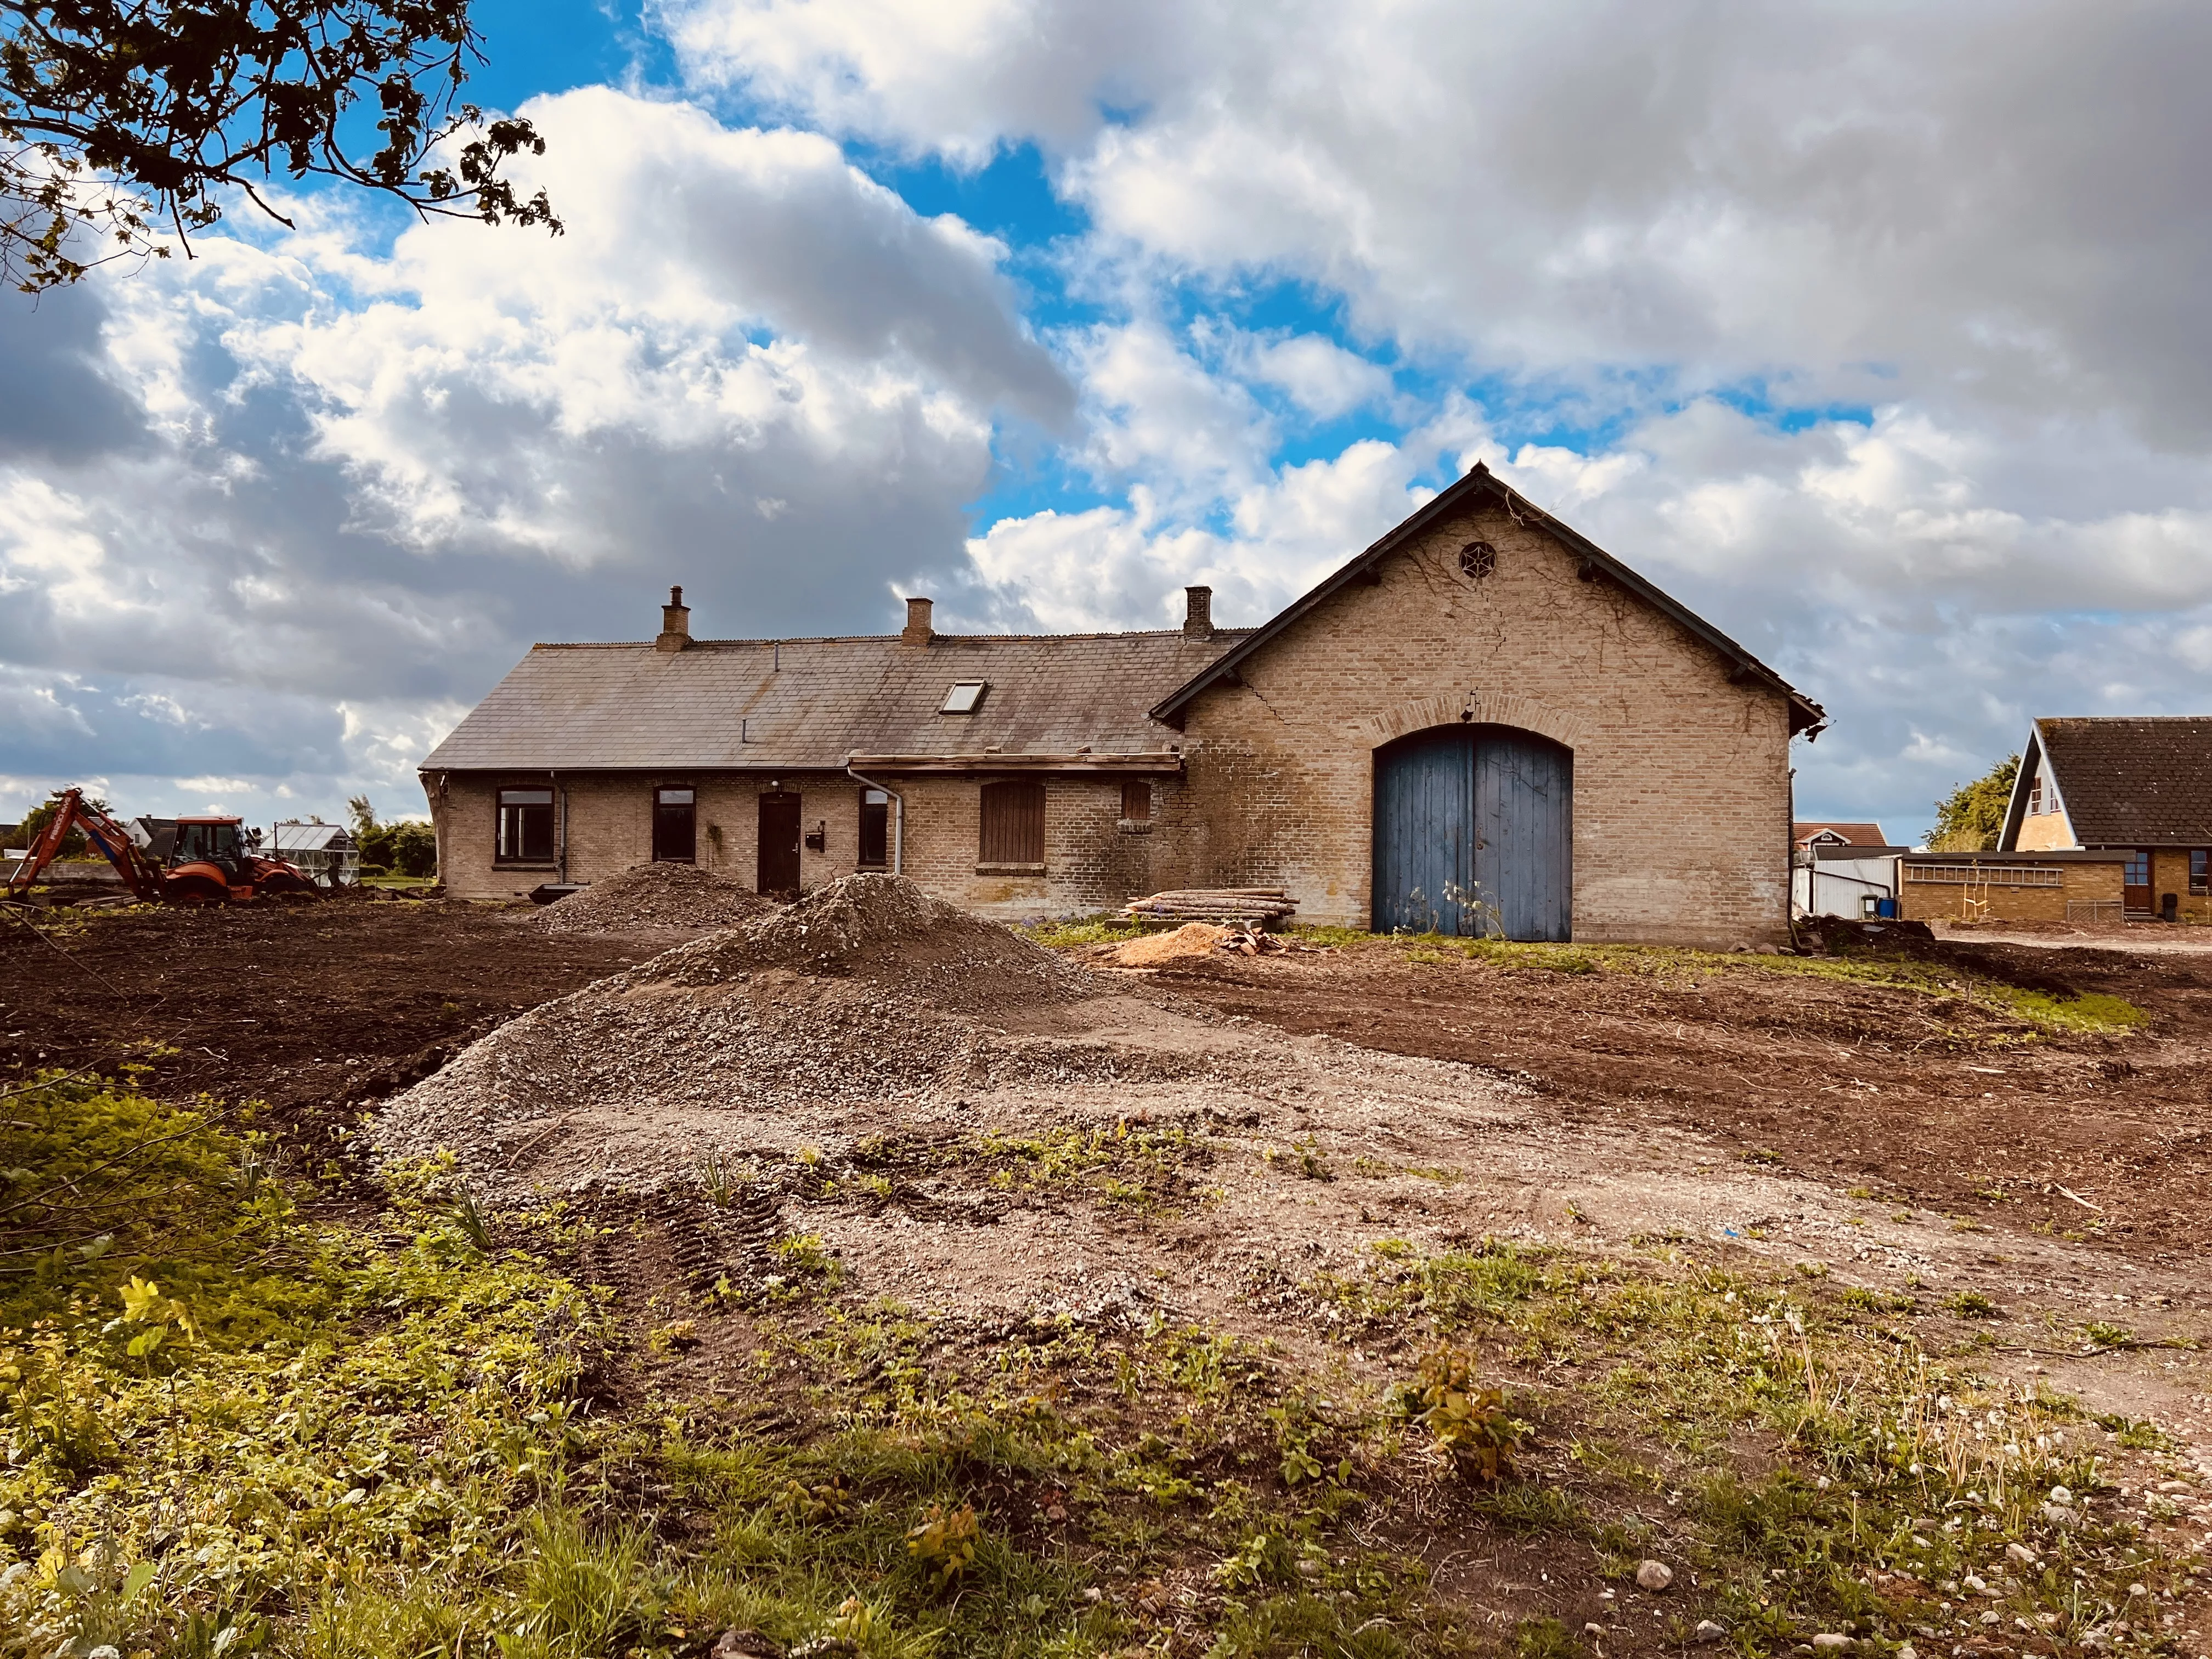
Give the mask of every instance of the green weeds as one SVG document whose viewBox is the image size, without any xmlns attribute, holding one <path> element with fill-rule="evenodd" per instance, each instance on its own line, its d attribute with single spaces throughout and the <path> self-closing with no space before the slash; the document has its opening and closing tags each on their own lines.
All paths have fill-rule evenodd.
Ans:
<svg viewBox="0 0 2212 1659">
<path fill-rule="evenodd" d="M 1729 975 L 1756 975 L 1824 979 L 1872 988 L 1909 993 L 1938 1005 L 1979 1006 L 2000 1018 L 2018 1022 L 2039 1036 L 2121 1035 L 2140 1027 L 2148 1017 L 2142 1009 L 2120 998 L 2096 992 L 2066 997 L 2022 988 L 1948 963 L 1885 952 L 1863 951 L 1820 957 L 1738 952 L 1715 953 L 1673 947 L 1629 945 L 1565 945 L 1426 934 L 1380 935 L 1340 928 L 1299 928 L 1292 930 L 1303 942 L 1340 947 L 1387 945 L 1401 950 L 1408 961 L 1430 966 L 1463 960 L 1504 970 L 1577 975 L 1601 973 L 1635 975 L 1695 983 Z"/>
</svg>

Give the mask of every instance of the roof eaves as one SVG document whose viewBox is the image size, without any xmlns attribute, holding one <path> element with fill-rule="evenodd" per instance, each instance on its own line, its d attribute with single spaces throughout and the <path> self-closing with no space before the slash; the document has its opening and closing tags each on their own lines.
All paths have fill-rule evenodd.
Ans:
<svg viewBox="0 0 2212 1659">
<path fill-rule="evenodd" d="M 1999 839 L 1999 850 L 2014 850 L 2025 815 L 2027 782 L 2032 773 L 2039 771 L 2055 778 L 2055 770 L 2043 742 L 2041 719 L 2032 720 L 2030 737 L 2023 749 L 2008 802 L 2005 818 Z"/>
<path fill-rule="evenodd" d="M 1455 510 L 1470 496 L 1486 492 L 1504 501 L 1517 518 L 1532 517 L 1582 559 L 1735 662 L 1731 678 L 1755 678 L 1784 696 L 1792 704 L 1791 736 L 1808 730 L 1815 738 L 1828 722 L 1826 711 L 1721 631 L 1576 531 L 1517 495 L 1478 461 L 1471 471 L 1181 687 L 1150 711 L 1152 718 L 1181 728 L 1184 708 L 1200 690 L 1229 675 L 1272 639 L 1352 582 L 1376 562 Z"/>
</svg>

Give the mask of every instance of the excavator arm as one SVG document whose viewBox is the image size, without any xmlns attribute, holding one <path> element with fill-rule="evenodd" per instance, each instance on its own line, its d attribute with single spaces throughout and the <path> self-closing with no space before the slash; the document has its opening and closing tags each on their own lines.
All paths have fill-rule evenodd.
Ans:
<svg viewBox="0 0 2212 1659">
<path fill-rule="evenodd" d="M 81 790 L 73 787 L 62 794 L 57 809 L 6 884 L 6 895 L 19 898 L 40 879 L 74 828 L 82 828 L 88 842 L 106 857 L 137 898 L 143 902 L 158 902 L 162 896 L 163 872 L 111 817 L 84 801 Z"/>
</svg>

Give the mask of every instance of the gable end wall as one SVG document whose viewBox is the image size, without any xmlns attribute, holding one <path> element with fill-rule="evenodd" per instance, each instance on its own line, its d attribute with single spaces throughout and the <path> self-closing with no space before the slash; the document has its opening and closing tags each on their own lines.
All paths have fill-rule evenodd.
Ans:
<svg viewBox="0 0 2212 1659">
<path fill-rule="evenodd" d="M 1579 580 L 1579 561 L 1547 535 L 1498 512 L 1457 519 L 1380 563 L 1377 586 L 1351 585 L 1243 665 L 1244 685 L 1210 687 L 1189 708 L 1182 878 L 1192 884 L 1285 884 L 1298 899 L 1300 921 L 1364 927 L 1369 923 L 1374 750 L 1395 737 L 1461 717 L 1536 730 L 1574 750 L 1574 938 L 1717 946 L 1788 941 L 1789 711 L 1784 695 L 1757 684 L 1731 684 L 1729 665 L 1708 646 L 1611 583 Z M 1478 537 L 1498 550 L 1496 573 L 1477 582 L 1459 574 L 1458 550 Z"/>
</svg>

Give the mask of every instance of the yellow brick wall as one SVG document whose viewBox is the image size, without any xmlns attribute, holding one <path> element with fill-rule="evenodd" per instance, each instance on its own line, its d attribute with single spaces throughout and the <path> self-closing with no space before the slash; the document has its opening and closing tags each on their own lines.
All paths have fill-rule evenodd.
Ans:
<svg viewBox="0 0 2212 1659">
<path fill-rule="evenodd" d="M 1189 779 L 1177 833 L 1163 849 L 1160 878 L 1167 884 L 1285 884 L 1298 901 L 1300 921 L 1368 925 L 1374 750 L 1394 737 L 1460 717 L 1535 729 L 1574 750 L 1573 933 L 1577 939 L 1673 942 L 1716 946 L 1786 941 L 1790 754 L 1785 699 L 1763 686 L 1730 684 L 1729 666 L 1707 646 L 1612 584 L 1579 580 L 1577 560 L 1549 537 L 1499 512 L 1451 522 L 1382 564 L 1378 586 L 1352 587 L 1290 630 L 1248 665 L 1245 686 L 1211 689 L 1196 701 L 1188 722 Z M 1494 574 L 1473 581 L 1458 571 L 1458 550 L 1478 537 L 1498 550 Z"/>
<path fill-rule="evenodd" d="M 2023 817 L 2015 847 L 2019 851 L 2041 851 L 2070 849 L 2077 845 L 2066 814 L 2062 810 Z"/>
<path fill-rule="evenodd" d="M 2017 887 L 1917 881 L 1911 878 L 1912 866 L 1905 864 L 1900 885 L 1900 917 L 1909 921 L 2066 921 L 2068 902 L 2101 902 L 2116 907 L 2122 901 L 2122 866 L 2118 862 L 2068 863 L 2053 866 L 2062 871 L 2063 884 L 2058 887 Z M 1982 902 L 1970 906 L 1968 897 Z M 2116 910 L 2107 919 L 2118 920 Z"/>
<path fill-rule="evenodd" d="M 2191 895 L 2189 886 L 2189 853 L 2185 850 L 2157 850 L 2153 853 L 2153 908 L 2161 908 L 2166 893 L 2176 894 L 2179 903 L 2178 914 L 2183 921 L 2199 926 L 2212 921 L 2212 899 L 2202 895 Z"/>
<path fill-rule="evenodd" d="M 1046 873 L 1042 876 L 984 874 L 978 872 L 981 787 L 988 779 L 922 775 L 881 777 L 906 800 L 903 871 L 944 898 L 984 913 L 1019 917 L 1102 909 L 1156 889 L 1152 862 L 1162 839 L 1159 817 L 1180 793 L 1173 778 L 1153 779 L 1155 823 L 1152 833 L 1129 833 L 1119 824 L 1121 780 L 1086 776 L 1046 778 Z M 661 783 L 689 783 L 696 792 L 698 864 L 750 887 L 757 875 L 758 797 L 775 783 L 800 794 L 802 830 L 826 830 L 823 850 L 802 849 L 801 882 L 811 888 L 855 870 L 859 848 L 860 786 L 842 774 L 793 773 L 775 780 L 748 775 L 672 775 L 642 779 L 590 775 L 562 779 L 568 813 L 568 879 L 591 883 L 650 860 L 653 791 Z M 532 780 L 453 775 L 430 804 L 440 839 L 441 872 L 451 892 L 467 898 L 507 898 L 558 878 L 558 866 L 503 866 L 494 864 L 497 788 Z"/>
</svg>

